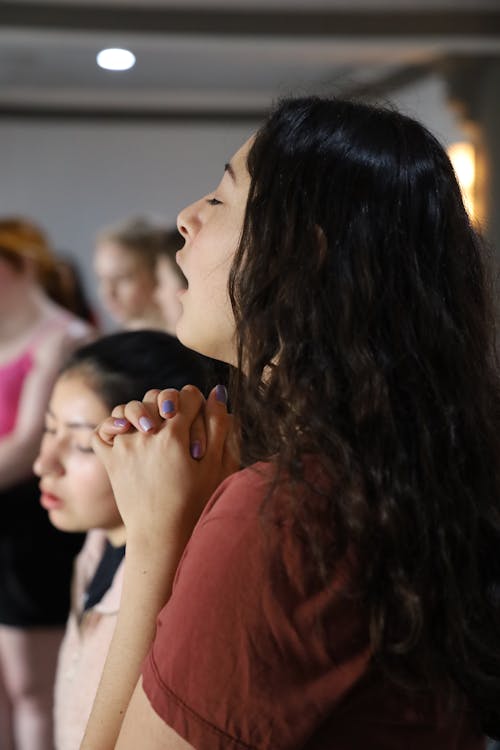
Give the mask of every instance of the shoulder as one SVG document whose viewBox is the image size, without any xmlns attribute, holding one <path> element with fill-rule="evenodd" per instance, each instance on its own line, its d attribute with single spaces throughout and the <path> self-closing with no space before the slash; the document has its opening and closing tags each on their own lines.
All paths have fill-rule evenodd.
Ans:
<svg viewBox="0 0 500 750">
<path fill-rule="evenodd" d="M 97 335 L 96 331 L 86 322 L 63 310 L 56 308 L 55 312 L 47 320 L 34 346 L 34 354 L 39 361 L 61 361 L 75 349 L 95 339 Z"/>
<path fill-rule="evenodd" d="M 320 459 L 305 457 L 304 462 L 303 480 L 293 480 L 286 470 L 279 470 L 274 462 L 258 462 L 229 476 L 215 491 L 201 516 L 198 526 L 202 526 L 216 519 L 229 521 L 236 520 L 240 523 L 264 518 L 274 525 L 281 526 L 295 523 L 295 510 L 300 506 L 308 506 L 314 513 L 316 504 L 319 513 L 318 498 L 328 496 L 330 483 Z"/>
<path fill-rule="evenodd" d="M 285 475 L 278 476 L 276 466 L 271 462 L 255 464 L 228 477 L 219 487 L 210 500 L 193 533 L 178 567 L 175 584 L 187 582 L 191 576 L 198 578 L 201 570 L 210 569 L 215 579 L 223 580 L 228 589 L 234 584 L 237 588 L 243 575 L 248 580 L 253 579 L 261 586 L 273 585 L 276 576 L 287 579 L 293 587 L 302 590 L 308 585 L 307 580 L 311 572 L 311 559 L 310 548 L 303 530 L 298 508 L 306 506 L 313 509 L 318 497 L 317 491 L 324 479 L 320 465 L 317 461 L 306 467 L 305 476 L 306 482 L 293 482 Z M 349 569 L 352 561 L 346 559 L 346 564 Z"/>
<path fill-rule="evenodd" d="M 271 463 L 260 462 L 231 475 L 224 480 L 214 493 L 206 507 L 200 521 L 202 524 L 216 517 L 242 515 L 249 518 L 257 515 L 266 497 L 270 491 L 275 474 L 275 469 Z"/>
<path fill-rule="evenodd" d="M 63 325 L 63 327 L 66 337 L 71 340 L 79 341 L 88 340 L 96 336 L 96 331 L 86 322 L 72 315 L 68 315 Z"/>
</svg>

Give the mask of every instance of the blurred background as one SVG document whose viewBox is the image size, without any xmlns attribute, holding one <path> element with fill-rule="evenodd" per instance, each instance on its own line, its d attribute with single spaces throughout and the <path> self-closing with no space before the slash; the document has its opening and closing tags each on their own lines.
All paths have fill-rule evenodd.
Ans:
<svg viewBox="0 0 500 750">
<path fill-rule="evenodd" d="M 500 0 L 231 0 L 13 0 L 0 2 L 0 213 L 29 215 L 47 230 L 55 249 L 76 261 L 92 303 L 99 309 L 91 263 L 96 232 L 102 226 L 144 211 L 171 222 L 182 207 L 214 187 L 228 158 L 257 126 L 274 100 L 285 94 L 330 93 L 389 103 L 422 120 L 451 151 L 471 212 L 496 249 L 500 243 Z M 126 48 L 136 57 L 135 66 L 125 71 L 102 70 L 95 58 L 105 48 Z"/>
</svg>

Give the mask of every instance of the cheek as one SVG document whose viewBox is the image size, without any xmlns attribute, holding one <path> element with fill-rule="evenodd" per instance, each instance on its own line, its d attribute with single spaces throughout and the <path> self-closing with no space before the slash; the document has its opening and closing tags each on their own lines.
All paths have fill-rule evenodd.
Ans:
<svg viewBox="0 0 500 750">
<path fill-rule="evenodd" d="M 76 494 L 87 499 L 91 496 L 101 498 L 112 495 L 111 485 L 107 474 L 103 466 L 99 461 L 96 456 L 89 454 L 81 457 L 77 456 L 66 464 L 66 484 L 70 483 Z"/>
<path fill-rule="evenodd" d="M 152 298 L 155 286 L 154 282 L 151 278 L 143 276 L 138 276 L 129 282 L 127 290 L 127 295 L 128 299 L 140 302 L 146 302 L 151 298 Z"/>
<path fill-rule="evenodd" d="M 86 475 L 88 480 L 100 494 L 107 494 L 111 492 L 111 486 L 109 478 L 102 464 L 92 455 L 96 465 L 88 467 L 82 475 L 82 481 Z"/>
<path fill-rule="evenodd" d="M 82 521 L 82 526 L 95 527 L 107 527 L 122 523 L 118 511 L 109 479 L 103 467 L 99 465 L 82 469 L 74 479 L 75 492 L 74 497 L 74 510 L 76 514 Z"/>
<path fill-rule="evenodd" d="M 161 293 L 167 296 L 170 295 L 174 295 L 178 288 L 180 288 L 176 284 L 174 279 L 166 277 L 166 278 L 160 280 L 159 284 L 159 288 L 161 291 Z"/>
</svg>

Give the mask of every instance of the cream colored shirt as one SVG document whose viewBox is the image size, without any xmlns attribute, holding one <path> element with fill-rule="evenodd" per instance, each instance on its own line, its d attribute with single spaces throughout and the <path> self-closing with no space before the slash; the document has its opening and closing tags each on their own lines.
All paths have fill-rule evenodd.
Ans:
<svg viewBox="0 0 500 750">
<path fill-rule="evenodd" d="M 111 586 L 98 604 L 83 613 L 83 597 L 100 561 L 104 551 L 106 540 L 105 534 L 100 530 L 91 530 L 88 534 L 84 545 L 76 560 L 72 588 L 71 609 L 59 655 L 55 687 L 54 717 L 55 721 L 55 742 L 57 750 L 79 750 L 100 679 L 109 646 L 114 632 L 120 601 L 124 569 L 124 560 L 118 567 Z"/>
</svg>

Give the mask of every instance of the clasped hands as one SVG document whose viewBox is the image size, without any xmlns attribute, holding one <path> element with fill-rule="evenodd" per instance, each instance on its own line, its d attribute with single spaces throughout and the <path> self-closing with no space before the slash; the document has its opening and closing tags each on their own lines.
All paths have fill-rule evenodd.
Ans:
<svg viewBox="0 0 500 750">
<path fill-rule="evenodd" d="M 166 538 L 187 541 L 207 501 L 221 481 L 240 467 L 234 438 L 233 417 L 227 413 L 225 386 L 216 386 L 206 400 L 196 386 L 188 385 L 178 391 L 174 389 L 153 389 L 147 392 L 142 401 L 134 401 L 115 407 L 109 417 L 97 427 L 92 441 L 94 450 L 106 468 L 120 513 L 127 530 L 127 541 L 134 534 L 147 544 L 164 543 Z"/>
</svg>

